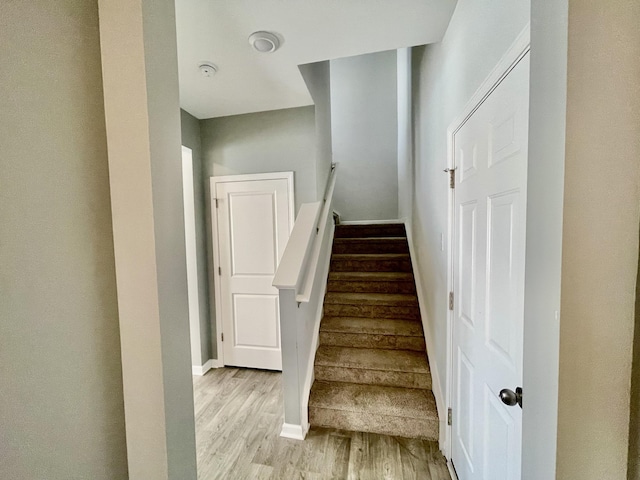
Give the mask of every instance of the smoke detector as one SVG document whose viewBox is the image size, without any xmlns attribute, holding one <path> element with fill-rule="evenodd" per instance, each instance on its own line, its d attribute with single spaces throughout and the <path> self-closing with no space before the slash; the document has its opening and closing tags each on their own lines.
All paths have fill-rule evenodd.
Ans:
<svg viewBox="0 0 640 480">
<path fill-rule="evenodd" d="M 203 77 L 212 77 L 216 74 L 218 69 L 215 65 L 208 63 L 204 63 L 199 66 L 199 70 L 200 72 Z"/>
<path fill-rule="evenodd" d="M 278 37 L 274 34 L 270 32 L 262 31 L 252 33 L 249 37 L 249 42 L 253 47 L 257 51 L 261 53 L 270 53 L 274 52 L 279 48 L 280 44 Z"/>
</svg>

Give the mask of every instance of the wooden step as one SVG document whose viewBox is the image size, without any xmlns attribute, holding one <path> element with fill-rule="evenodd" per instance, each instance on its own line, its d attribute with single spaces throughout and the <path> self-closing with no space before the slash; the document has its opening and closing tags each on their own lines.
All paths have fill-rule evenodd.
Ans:
<svg viewBox="0 0 640 480">
<path fill-rule="evenodd" d="M 331 261 L 330 271 L 335 272 L 412 272 L 412 268 L 409 254 L 332 254 Z"/>
<path fill-rule="evenodd" d="M 324 427 L 397 436 L 438 440 L 438 416 L 434 398 L 430 391 L 404 388 L 344 383 L 315 381 L 312 387 L 309 402 L 309 420 L 311 424 Z"/>
<path fill-rule="evenodd" d="M 354 293 L 328 292 L 325 297 L 325 305 L 330 304 L 375 305 L 400 306 L 418 306 L 417 296 L 414 294 L 399 294 L 377 293 Z"/>
<path fill-rule="evenodd" d="M 405 350 L 373 349 L 342 347 L 320 345 L 316 353 L 315 368 L 315 379 L 322 381 L 356 383 L 426 389 L 431 389 L 431 375 L 425 353 Z"/>
<path fill-rule="evenodd" d="M 374 320 L 365 318 L 349 317 L 324 317 L 321 323 L 319 335 L 320 345 L 378 349 L 410 350 L 424 353 L 426 349 L 421 323 L 411 320 L 387 319 Z"/>
<path fill-rule="evenodd" d="M 368 238 L 335 238 L 333 246 L 333 253 L 338 254 L 374 254 L 397 253 L 409 253 L 409 247 L 406 237 L 370 237 Z"/>
<path fill-rule="evenodd" d="M 351 293 L 346 293 L 328 292 L 325 297 L 324 308 L 324 314 L 328 316 L 358 317 L 373 318 L 396 318 L 412 320 L 420 320 L 420 314 L 416 296 L 408 294 Z"/>
<path fill-rule="evenodd" d="M 415 285 L 412 273 L 406 272 L 331 272 L 328 278 L 327 291 L 332 292 L 359 293 L 411 293 L 415 294 Z"/>
<path fill-rule="evenodd" d="M 379 318 L 392 318 L 413 320 L 420 321 L 420 316 L 419 308 L 416 306 L 400 306 L 378 305 L 332 304 L 324 304 L 324 314 L 330 316 L 359 317 L 374 319 Z"/>
<path fill-rule="evenodd" d="M 337 238 L 353 238 L 376 237 L 406 237 L 406 234 L 404 224 L 371 224 L 367 225 L 336 225 L 334 237 Z"/>
</svg>

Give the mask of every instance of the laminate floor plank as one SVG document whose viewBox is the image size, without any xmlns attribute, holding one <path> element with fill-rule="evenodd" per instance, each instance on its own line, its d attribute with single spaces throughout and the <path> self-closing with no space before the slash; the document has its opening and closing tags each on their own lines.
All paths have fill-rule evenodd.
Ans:
<svg viewBox="0 0 640 480">
<path fill-rule="evenodd" d="M 369 480 L 387 479 L 398 480 L 450 480 L 445 460 L 439 452 L 437 443 L 428 441 L 357 432 L 351 432 L 325 428 L 312 428 L 303 442 L 279 437 L 283 420 L 281 373 L 266 371 L 228 367 L 210 370 L 205 376 L 194 376 L 194 393 L 198 473 L 199 480 L 326 480 L 330 479 Z"/>
</svg>

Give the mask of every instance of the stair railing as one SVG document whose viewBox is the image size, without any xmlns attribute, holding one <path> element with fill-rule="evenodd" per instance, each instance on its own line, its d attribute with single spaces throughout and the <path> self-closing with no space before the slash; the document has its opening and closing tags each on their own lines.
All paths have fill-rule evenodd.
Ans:
<svg viewBox="0 0 640 480">
<path fill-rule="evenodd" d="M 280 325 L 282 360 L 282 376 L 284 395 L 284 422 L 280 436 L 303 440 L 308 430 L 308 402 L 311 385 L 313 381 L 313 363 L 318 342 L 318 334 L 328 274 L 331 251 L 335 226 L 333 220 L 333 195 L 336 178 L 337 164 L 333 163 L 322 198 L 319 202 L 302 204 L 286 247 L 275 274 L 273 284 L 279 291 Z"/>
</svg>

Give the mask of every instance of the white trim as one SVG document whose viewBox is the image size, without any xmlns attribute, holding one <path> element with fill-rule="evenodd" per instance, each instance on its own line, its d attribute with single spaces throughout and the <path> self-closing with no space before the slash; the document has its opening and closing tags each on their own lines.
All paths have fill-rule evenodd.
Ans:
<svg viewBox="0 0 640 480">
<path fill-rule="evenodd" d="M 211 364 L 211 368 L 215 369 L 219 368 L 223 368 L 225 366 L 223 360 L 220 358 L 216 358 L 218 359 L 212 359 L 210 360 Z"/>
<path fill-rule="evenodd" d="M 218 235 L 218 225 L 217 210 L 215 206 L 216 192 L 216 187 L 218 183 L 265 180 L 286 179 L 288 184 L 289 202 L 289 217 L 290 233 L 293 228 L 295 217 L 294 186 L 294 172 L 276 172 L 272 173 L 214 176 L 209 178 L 210 185 L 209 195 L 211 222 L 211 237 L 213 256 L 212 274 L 214 281 L 214 295 L 215 305 L 220 305 L 221 293 L 220 276 L 216 274 L 217 267 L 220 263 Z M 221 308 L 215 308 L 216 338 L 215 338 L 217 349 L 217 368 L 224 367 L 224 354 L 222 338 L 223 330 Z"/>
<path fill-rule="evenodd" d="M 183 200 L 187 282 L 189 327 L 190 329 L 191 350 L 192 363 L 197 364 L 203 363 L 203 357 L 201 349 L 201 329 L 199 287 L 197 250 L 198 252 L 197 242 L 195 208 L 193 157 L 192 149 L 183 145 L 181 148 L 182 170 Z"/>
<path fill-rule="evenodd" d="M 399 219 L 388 219 L 386 220 L 366 220 L 344 221 L 340 220 L 340 225 L 361 225 L 382 224 L 400 224 L 405 223 Z"/>
<path fill-rule="evenodd" d="M 451 136 L 465 124 L 468 119 L 495 89 L 517 64 L 530 50 L 530 25 L 527 24 L 497 64 L 478 88 L 474 94 L 466 104 L 462 111 L 449 126 L 447 131 L 448 141 L 448 147 L 451 147 Z M 451 156 L 447 160 L 451 162 Z"/>
<path fill-rule="evenodd" d="M 452 480 L 458 480 L 458 478 L 453 466 L 452 462 L 448 459 L 447 458 L 447 462 L 446 462 L 448 470 Z"/>
<path fill-rule="evenodd" d="M 439 444 L 441 451 L 446 443 L 447 417 L 447 410 L 441 382 L 439 376 L 435 355 L 430 355 L 430 352 L 435 352 L 435 344 L 428 328 L 426 305 L 426 300 L 424 297 L 419 267 L 417 263 L 417 258 L 410 225 L 405 222 L 405 229 L 407 233 L 407 237 L 418 300 L 419 307 L 425 340 L 427 349 L 426 353 L 429 360 L 430 370 L 432 378 L 432 391 L 435 398 L 439 421 Z"/>
<path fill-rule="evenodd" d="M 304 384 L 302 388 L 301 399 L 301 421 L 302 427 L 306 434 L 310 426 L 308 419 L 308 407 L 311 388 L 315 379 L 314 374 L 315 358 L 319 342 L 319 333 L 320 323 L 323 316 L 324 298 L 326 291 L 328 280 L 328 276 L 335 230 L 335 227 L 331 221 L 328 243 L 327 254 L 322 264 L 322 277 L 323 281 L 322 288 L 314 325 L 310 353 L 308 361 Z"/>
<path fill-rule="evenodd" d="M 282 437 L 297 440 L 304 440 L 307 432 L 301 425 L 296 425 L 285 423 L 283 423 L 282 429 L 280 435 Z"/>
<path fill-rule="evenodd" d="M 500 60 L 467 103 L 462 111 L 450 125 L 447 130 L 447 165 L 449 169 L 455 169 L 453 140 L 454 136 L 479 107 L 518 63 L 530 50 L 530 24 L 527 24 Z M 447 292 L 454 292 L 454 264 L 455 220 L 454 195 L 455 189 L 448 189 L 448 238 L 447 271 Z M 453 330 L 453 311 L 447 310 L 446 356 L 447 360 L 446 367 L 445 404 L 447 408 L 452 407 L 453 399 Z M 445 421 L 445 427 L 444 444 L 440 447 L 447 460 L 451 460 L 452 443 L 451 426 L 447 426 Z"/>
<path fill-rule="evenodd" d="M 202 366 L 192 365 L 192 374 L 195 375 L 202 376 L 206 374 L 210 369 L 215 368 L 213 362 L 215 361 L 211 359 L 207 360 Z"/>
</svg>

